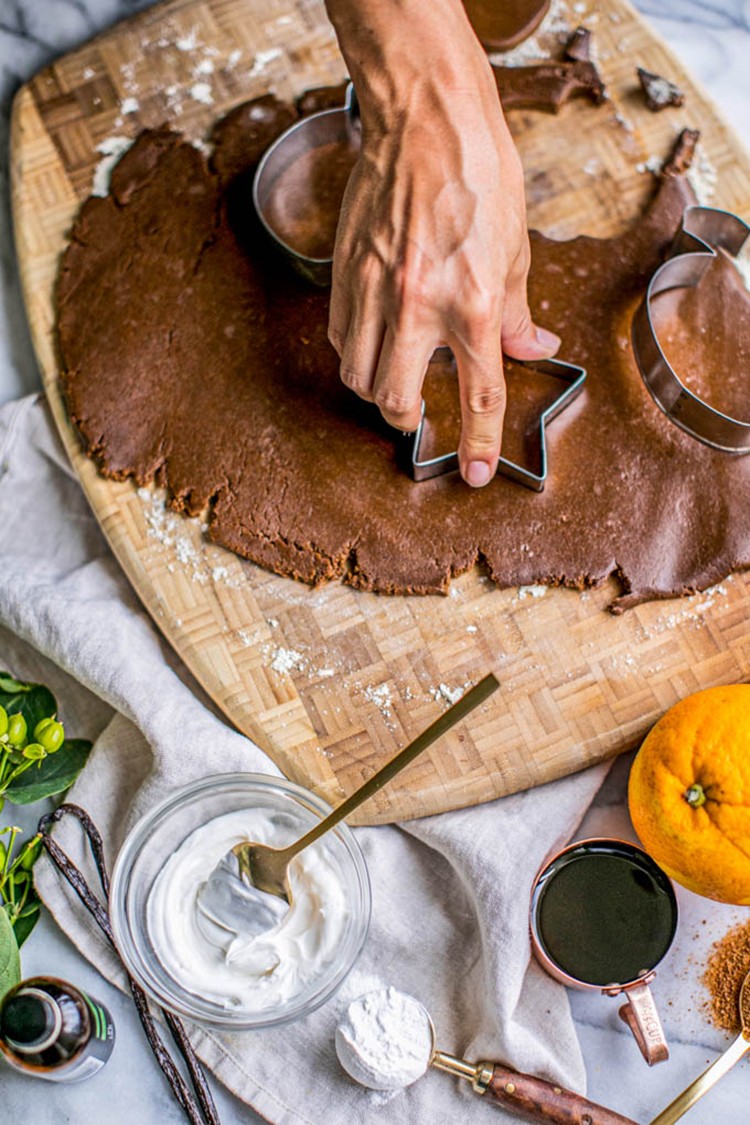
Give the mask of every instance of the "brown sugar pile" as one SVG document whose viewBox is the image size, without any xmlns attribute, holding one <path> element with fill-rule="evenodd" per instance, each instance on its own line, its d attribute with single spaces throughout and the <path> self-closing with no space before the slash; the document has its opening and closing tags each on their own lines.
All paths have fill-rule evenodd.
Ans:
<svg viewBox="0 0 750 1125">
<path fill-rule="evenodd" d="M 750 989 L 746 989 L 741 1023 L 739 1006 L 741 989 L 745 976 L 750 970 L 750 921 L 735 927 L 714 945 L 703 980 L 709 992 L 708 1010 L 711 1021 L 716 1027 L 739 1034 L 743 1025 L 750 1028 Z"/>
</svg>

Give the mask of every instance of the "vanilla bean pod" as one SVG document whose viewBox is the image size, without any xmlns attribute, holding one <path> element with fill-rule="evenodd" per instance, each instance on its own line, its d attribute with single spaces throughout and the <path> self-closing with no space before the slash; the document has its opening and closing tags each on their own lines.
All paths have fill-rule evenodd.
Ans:
<svg viewBox="0 0 750 1125">
<path fill-rule="evenodd" d="M 181 1021 L 170 1012 L 160 1009 L 188 1070 L 197 1098 L 197 1102 L 177 1068 L 159 1033 L 148 1006 L 147 997 L 135 980 L 127 973 L 133 999 L 148 1042 L 178 1101 L 192 1125 L 220 1125 L 218 1114 L 202 1067 L 194 1051 Z M 103 843 L 98 829 L 87 813 L 79 806 L 70 803 L 61 805 L 57 809 L 41 818 L 38 827 L 38 835 L 51 860 L 75 892 L 115 950 L 116 946 L 108 911 L 92 891 L 81 871 L 49 834 L 50 827 L 67 815 L 72 815 L 80 822 L 90 847 L 104 893 L 108 898 L 110 883 L 104 857 Z"/>
</svg>

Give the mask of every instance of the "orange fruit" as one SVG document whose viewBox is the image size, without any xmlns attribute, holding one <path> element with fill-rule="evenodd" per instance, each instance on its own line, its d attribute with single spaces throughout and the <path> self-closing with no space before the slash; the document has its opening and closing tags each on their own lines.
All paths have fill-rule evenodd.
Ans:
<svg viewBox="0 0 750 1125">
<path fill-rule="evenodd" d="M 750 684 L 707 689 L 689 696 L 669 709 L 650 731 L 637 754 L 630 774 L 628 797 L 631 819 L 644 848 L 671 878 L 694 892 L 723 902 L 750 905 Z"/>
</svg>

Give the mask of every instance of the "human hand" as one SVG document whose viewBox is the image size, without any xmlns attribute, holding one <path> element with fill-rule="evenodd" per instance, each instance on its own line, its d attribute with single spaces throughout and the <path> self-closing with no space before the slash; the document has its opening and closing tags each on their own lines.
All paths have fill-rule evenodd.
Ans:
<svg viewBox="0 0 750 1125">
<path fill-rule="evenodd" d="M 405 43 L 403 29 L 394 43 L 386 29 L 381 36 L 382 58 L 366 65 L 349 60 L 360 102 L 363 132 L 361 156 L 348 184 L 338 228 L 334 258 L 329 335 L 341 358 L 341 378 L 358 395 L 376 403 L 388 422 L 406 431 L 417 428 L 421 410 L 421 389 L 429 359 L 437 346 L 448 345 L 456 356 L 462 408 L 462 430 L 458 453 L 462 476 L 470 485 L 483 486 L 496 474 L 506 397 L 501 353 L 523 360 L 550 357 L 559 345 L 558 337 L 533 324 L 525 294 L 530 255 L 526 225 L 522 167 L 502 112 L 491 69 L 461 10 L 457 32 L 444 27 L 435 31 L 442 56 L 422 42 L 430 19 L 423 8 L 412 29 L 421 42 Z M 442 17 L 457 14 L 454 0 L 444 0 Z"/>
</svg>

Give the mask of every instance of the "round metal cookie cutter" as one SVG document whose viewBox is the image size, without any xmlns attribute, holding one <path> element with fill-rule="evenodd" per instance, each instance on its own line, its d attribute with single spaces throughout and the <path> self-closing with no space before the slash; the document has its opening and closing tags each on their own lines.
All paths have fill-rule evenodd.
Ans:
<svg viewBox="0 0 750 1125">
<path fill-rule="evenodd" d="M 647 388 L 658 406 L 674 424 L 705 445 L 730 454 L 750 454 L 750 422 L 734 418 L 714 408 L 686 387 L 664 354 L 652 316 L 651 300 L 668 290 L 697 286 L 720 248 L 736 258 L 750 233 L 750 226 L 731 212 L 701 206 L 689 206 L 685 211 L 668 259 L 653 274 L 644 297 L 635 314 L 632 325 L 632 341 L 636 362 Z"/>
<path fill-rule="evenodd" d="M 353 84 L 347 85 L 344 106 L 314 113 L 296 122 L 281 134 L 265 152 L 256 170 L 252 188 L 252 200 L 257 214 L 267 234 L 296 271 L 308 280 L 322 287 L 331 285 L 333 257 L 315 258 L 301 253 L 279 235 L 268 218 L 268 206 L 279 179 L 295 160 L 311 150 L 330 143 L 344 143 L 358 149 L 360 145 L 360 130 L 359 107 Z"/>
</svg>

